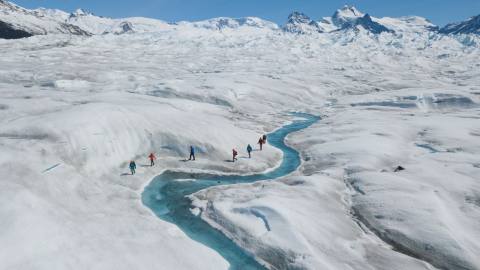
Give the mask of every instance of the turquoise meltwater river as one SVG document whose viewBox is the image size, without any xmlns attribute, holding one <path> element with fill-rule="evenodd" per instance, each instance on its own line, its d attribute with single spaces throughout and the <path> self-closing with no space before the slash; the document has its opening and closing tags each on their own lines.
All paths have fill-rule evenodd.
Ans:
<svg viewBox="0 0 480 270">
<path fill-rule="evenodd" d="M 229 262 L 231 270 L 267 269 L 256 261 L 253 255 L 244 250 L 218 230 L 214 228 L 190 211 L 191 207 L 191 200 L 186 196 L 207 188 L 220 185 L 229 185 L 241 183 L 250 183 L 265 180 L 272 180 L 289 174 L 297 170 L 301 163 L 300 155 L 296 150 L 286 145 L 285 141 L 286 135 L 306 128 L 318 121 L 320 117 L 302 113 L 291 114 L 298 119 L 268 135 L 268 143 L 283 152 L 283 159 L 280 166 L 270 172 L 251 175 L 230 175 L 176 172 L 168 170 L 153 179 L 142 193 L 142 202 L 148 207 L 161 219 L 176 225 L 192 239 L 216 251 Z"/>
</svg>

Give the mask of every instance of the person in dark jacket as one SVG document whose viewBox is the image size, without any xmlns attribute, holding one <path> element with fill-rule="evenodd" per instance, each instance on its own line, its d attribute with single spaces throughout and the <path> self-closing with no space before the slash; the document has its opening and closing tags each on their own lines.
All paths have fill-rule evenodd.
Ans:
<svg viewBox="0 0 480 270">
<path fill-rule="evenodd" d="M 192 160 L 192 158 L 195 162 L 195 150 L 193 146 L 190 146 L 190 155 L 189 160 Z"/>
<path fill-rule="evenodd" d="M 136 168 L 136 164 L 133 160 L 131 161 L 130 162 L 129 167 L 132 175 L 136 174 L 135 173 Z"/>
<path fill-rule="evenodd" d="M 253 150 L 252 146 L 249 144 L 247 146 L 247 150 L 249 157 L 250 159 L 251 157 L 251 153 Z"/>
<path fill-rule="evenodd" d="M 232 153 L 233 159 L 232 157 L 232 162 L 236 162 L 234 161 L 238 159 L 236 158 L 238 154 L 238 152 L 234 149 L 232 149 Z"/>
<path fill-rule="evenodd" d="M 267 135 L 264 134 L 262 138 L 264 143 L 264 145 L 267 141 Z"/>
<path fill-rule="evenodd" d="M 264 142 L 262 137 L 261 136 L 258 142 L 258 143 L 260 147 L 261 152 L 263 150 L 263 146 Z"/>
</svg>

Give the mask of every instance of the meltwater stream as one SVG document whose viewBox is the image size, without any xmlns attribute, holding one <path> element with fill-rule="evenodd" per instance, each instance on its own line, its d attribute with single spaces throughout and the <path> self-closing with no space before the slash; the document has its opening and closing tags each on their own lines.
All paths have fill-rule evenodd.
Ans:
<svg viewBox="0 0 480 270">
<path fill-rule="evenodd" d="M 285 137 L 289 134 L 307 128 L 320 118 L 309 114 L 295 113 L 293 115 L 301 119 L 285 126 L 268 135 L 269 144 L 283 151 L 283 159 L 280 166 L 270 172 L 251 175 L 223 175 L 179 172 L 168 170 L 153 179 L 142 194 L 142 202 L 147 206 L 160 218 L 176 225 L 192 239 L 201 243 L 213 249 L 226 259 L 230 265 L 230 269 L 235 270 L 266 269 L 255 260 L 252 255 L 243 250 L 233 241 L 199 217 L 191 213 L 191 201 L 187 196 L 204 189 L 215 186 L 242 183 L 250 183 L 262 180 L 270 180 L 287 175 L 295 171 L 301 163 L 300 157 L 298 152 L 285 144 Z"/>
</svg>

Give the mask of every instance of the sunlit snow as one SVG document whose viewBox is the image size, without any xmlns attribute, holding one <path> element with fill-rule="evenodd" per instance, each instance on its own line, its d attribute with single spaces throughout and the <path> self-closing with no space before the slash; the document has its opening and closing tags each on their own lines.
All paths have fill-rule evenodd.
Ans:
<svg viewBox="0 0 480 270">
<path fill-rule="evenodd" d="M 101 24 L 96 16 L 94 21 L 84 20 L 76 24 L 98 35 L 84 36 L 57 34 L 43 35 L 17 40 L 0 40 L 0 269 L 228 269 L 228 262 L 214 251 L 192 240 L 174 225 L 158 219 L 141 201 L 141 194 L 148 183 L 165 169 L 246 174 L 266 171 L 278 165 L 282 158 L 281 152 L 267 145 L 265 151 L 254 151 L 252 159 L 242 158 L 231 164 L 231 148 L 237 148 L 243 158 L 248 143 L 255 145 L 261 135 L 276 129 L 294 119 L 286 112 L 299 111 L 321 116 L 322 120 L 310 127 L 288 137 L 287 142 L 301 153 L 303 163 L 297 172 L 276 181 L 213 187 L 192 195 L 194 211 L 260 260 L 278 269 L 480 269 L 480 39 L 474 35 L 445 36 L 428 31 L 430 23 L 419 17 L 373 19 L 396 32 L 375 35 L 362 28 L 329 33 L 293 34 L 260 19 L 216 19 L 204 22 L 171 24 L 142 18 L 130 19 L 132 31 L 126 31 L 122 20 Z M 196 162 L 185 162 L 190 144 L 198 149 Z M 128 161 L 137 160 L 138 172 L 135 176 L 128 175 Z M 157 153 L 157 167 L 147 167 L 149 152 Z M 282 261 L 272 255 L 282 254 Z M 405 169 L 393 172 L 398 165 Z"/>
</svg>

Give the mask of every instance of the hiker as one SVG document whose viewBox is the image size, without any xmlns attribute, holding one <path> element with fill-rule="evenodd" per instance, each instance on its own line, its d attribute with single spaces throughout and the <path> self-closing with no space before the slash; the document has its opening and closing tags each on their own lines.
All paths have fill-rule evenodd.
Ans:
<svg viewBox="0 0 480 270">
<path fill-rule="evenodd" d="M 248 143 L 247 150 L 248 153 L 250 159 L 251 157 L 251 153 L 253 150 L 252 146 L 249 144 Z"/>
<path fill-rule="evenodd" d="M 262 151 L 263 150 L 263 146 L 264 142 L 262 137 L 261 136 L 258 142 L 258 143 L 260 146 L 260 150 Z"/>
<path fill-rule="evenodd" d="M 264 143 L 264 145 L 267 141 L 267 135 L 264 134 L 262 138 Z"/>
<path fill-rule="evenodd" d="M 195 150 L 193 146 L 190 146 L 190 155 L 189 160 L 192 160 L 192 158 L 195 162 Z"/>
<path fill-rule="evenodd" d="M 136 168 L 136 164 L 133 160 L 131 161 L 130 162 L 129 167 L 132 175 L 136 174 L 135 173 Z"/>
<path fill-rule="evenodd" d="M 156 157 L 152 151 L 148 157 L 150 161 L 150 163 L 151 165 L 149 166 L 154 166 L 155 165 L 154 160 L 156 160 Z"/>
<path fill-rule="evenodd" d="M 234 149 L 232 149 L 232 156 L 233 154 L 232 162 L 236 162 L 234 161 L 238 159 L 236 158 L 238 154 L 238 152 Z"/>
</svg>

